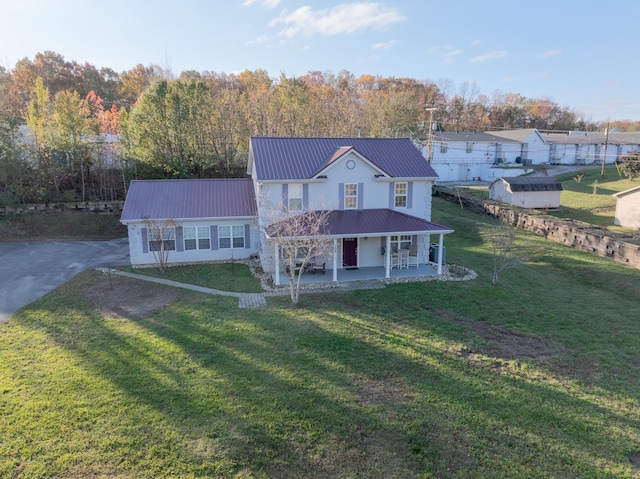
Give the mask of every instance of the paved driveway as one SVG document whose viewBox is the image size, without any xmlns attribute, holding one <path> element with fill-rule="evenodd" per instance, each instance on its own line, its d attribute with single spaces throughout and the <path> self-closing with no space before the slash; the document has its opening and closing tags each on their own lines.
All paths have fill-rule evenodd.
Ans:
<svg viewBox="0 0 640 479">
<path fill-rule="evenodd" d="M 84 270 L 106 266 L 129 265 L 128 239 L 124 238 L 119 240 L 96 242 L 42 242 L 0 243 L 0 323 L 7 319 L 14 312 L 50 292 Z"/>
</svg>

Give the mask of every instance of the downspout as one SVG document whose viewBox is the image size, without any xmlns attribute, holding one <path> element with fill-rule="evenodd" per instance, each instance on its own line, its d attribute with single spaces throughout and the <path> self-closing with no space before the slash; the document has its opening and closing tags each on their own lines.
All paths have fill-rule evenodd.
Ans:
<svg viewBox="0 0 640 479">
<path fill-rule="evenodd" d="M 277 242 L 275 244 L 275 282 L 276 286 L 280 286 L 280 275 L 279 262 L 280 264 L 279 255 L 279 246 Z"/>
<path fill-rule="evenodd" d="M 443 244 L 444 234 L 440 232 L 439 239 L 438 257 L 437 264 L 437 273 L 438 275 L 442 274 L 442 270 L 443 250 Z"/>
<path fill-rule="evenodd" d="M 337 238 L 334 238 L 333 243 L 333 281 L 337 283 Z"/>
</svg>

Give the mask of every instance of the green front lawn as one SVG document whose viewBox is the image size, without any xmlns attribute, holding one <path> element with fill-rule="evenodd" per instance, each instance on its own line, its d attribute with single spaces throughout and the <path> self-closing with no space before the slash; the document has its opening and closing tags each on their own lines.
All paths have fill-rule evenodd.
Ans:
<svg viewBox="0 0 640 479">
<path fill-rule="evenodd" d="M 258 280 L 252 275 L 250 269 L 245 264 L 233 262 L 227 263 L 204 264 L 185 266 L 170 266 L 162 274 L 157 267 L 143 268 L 118 268 L 128 272 L 162 278 L 184 283 L 225 291 L 248 293 L 263 291 Z"/>
<path fill-rule="evenodd" d="M 497 287 L 490 286 L 492 257 L 486 239 L 493 222 L 435 198 L 433 220 L 457 230 L 446 238 L 447 261 L 477 270 L 477 281 L 396 284 L 381 290 L 303 295 L 301 307 L 292 308 L 287 297 L 271 297 L 267 308 L 239 310 L 237 299 L 180 291 L 176 300 L 154 312 L 135 317 L 113 305 L 118 317 L 95 307 L 85 292 L 110 280 L 96 272 L 87 272 L 15 315 L 0 328 L 0 478 L 211 478 L 374 478 L 638 478 L 640 474 L 626 457 L 640 451 L 640 372 L 639 271 L 522 233 L 516 252 L 524 259 L 521 267 L 503 272 Z M 133 281 L 129 288 L 150 284 Z"/>
</svg>

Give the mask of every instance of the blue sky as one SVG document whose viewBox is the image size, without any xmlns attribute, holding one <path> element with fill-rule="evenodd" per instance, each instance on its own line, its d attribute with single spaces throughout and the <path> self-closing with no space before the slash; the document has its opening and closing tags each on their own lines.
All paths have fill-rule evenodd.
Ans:
<svg viewBox="0 0 640 479">
<path fill-rule="evenodd" d="M 454 93 L 467 86 L 467 92 L 489 95 L 497 91 L 518 93 L 528 98 L 547 98 L 563 106 L 569 106 L 594 121 L 630 119 L 640 121 L 640 67 L 636 27 L 640 12 L 640 1 L 632 0 L 618 4 L 592 0 L 540 0 L 532 2 L 460 0 L 332 1 L 301 0 L 159 0 L 151 1 L 129 0 L 0 0 L 0 65 L 10 69 L 20 59 L 51 49 L 68 59 L 125 72 L 140 63 L 170 67 L 175 74 L 185 70 L 225 72 L 264 69 L 273 77 L 302 75 L 310 71 L 337 73 L 345 69 L 357 76 L 364 74 L 432 80 Z"/>
</svg>

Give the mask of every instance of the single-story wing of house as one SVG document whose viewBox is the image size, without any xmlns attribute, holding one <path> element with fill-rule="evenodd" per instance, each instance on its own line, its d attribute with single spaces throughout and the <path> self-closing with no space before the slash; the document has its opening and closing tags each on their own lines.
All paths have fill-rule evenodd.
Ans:
<svg viewBox="0 0 640 479">
<path fill-rule="evenodd" d="M 560 206 L 560 200 L 562 189 L 561 183 L 554 177 L 502 177 L 493 181 L 490 185 L 490 199 L 525 208 L 556 208 Z"/>
<path fill-rule="evenodd" d="M 200 179 L 196 180 L 171 180 L 131 181 L 120 221 L 128 227 L 130 255 L 131 264 L 135 266 L 155 265 L 157 252 L 162 248 L 168 253 L 168 264 L 194 263 L 248 258 L 258 252 L 258 237 L 256 222 L 257 213 L 253 182 L 249 179 Z"/>
<path fill-rule="evenodd" d="M 635 229 L 640 227 L 640 186 L 635 187 L 619 192 L 613 195 L 616 199 L 616 207 L 614 220 L 614 224 L 622 227 Z"/>
</svg>

